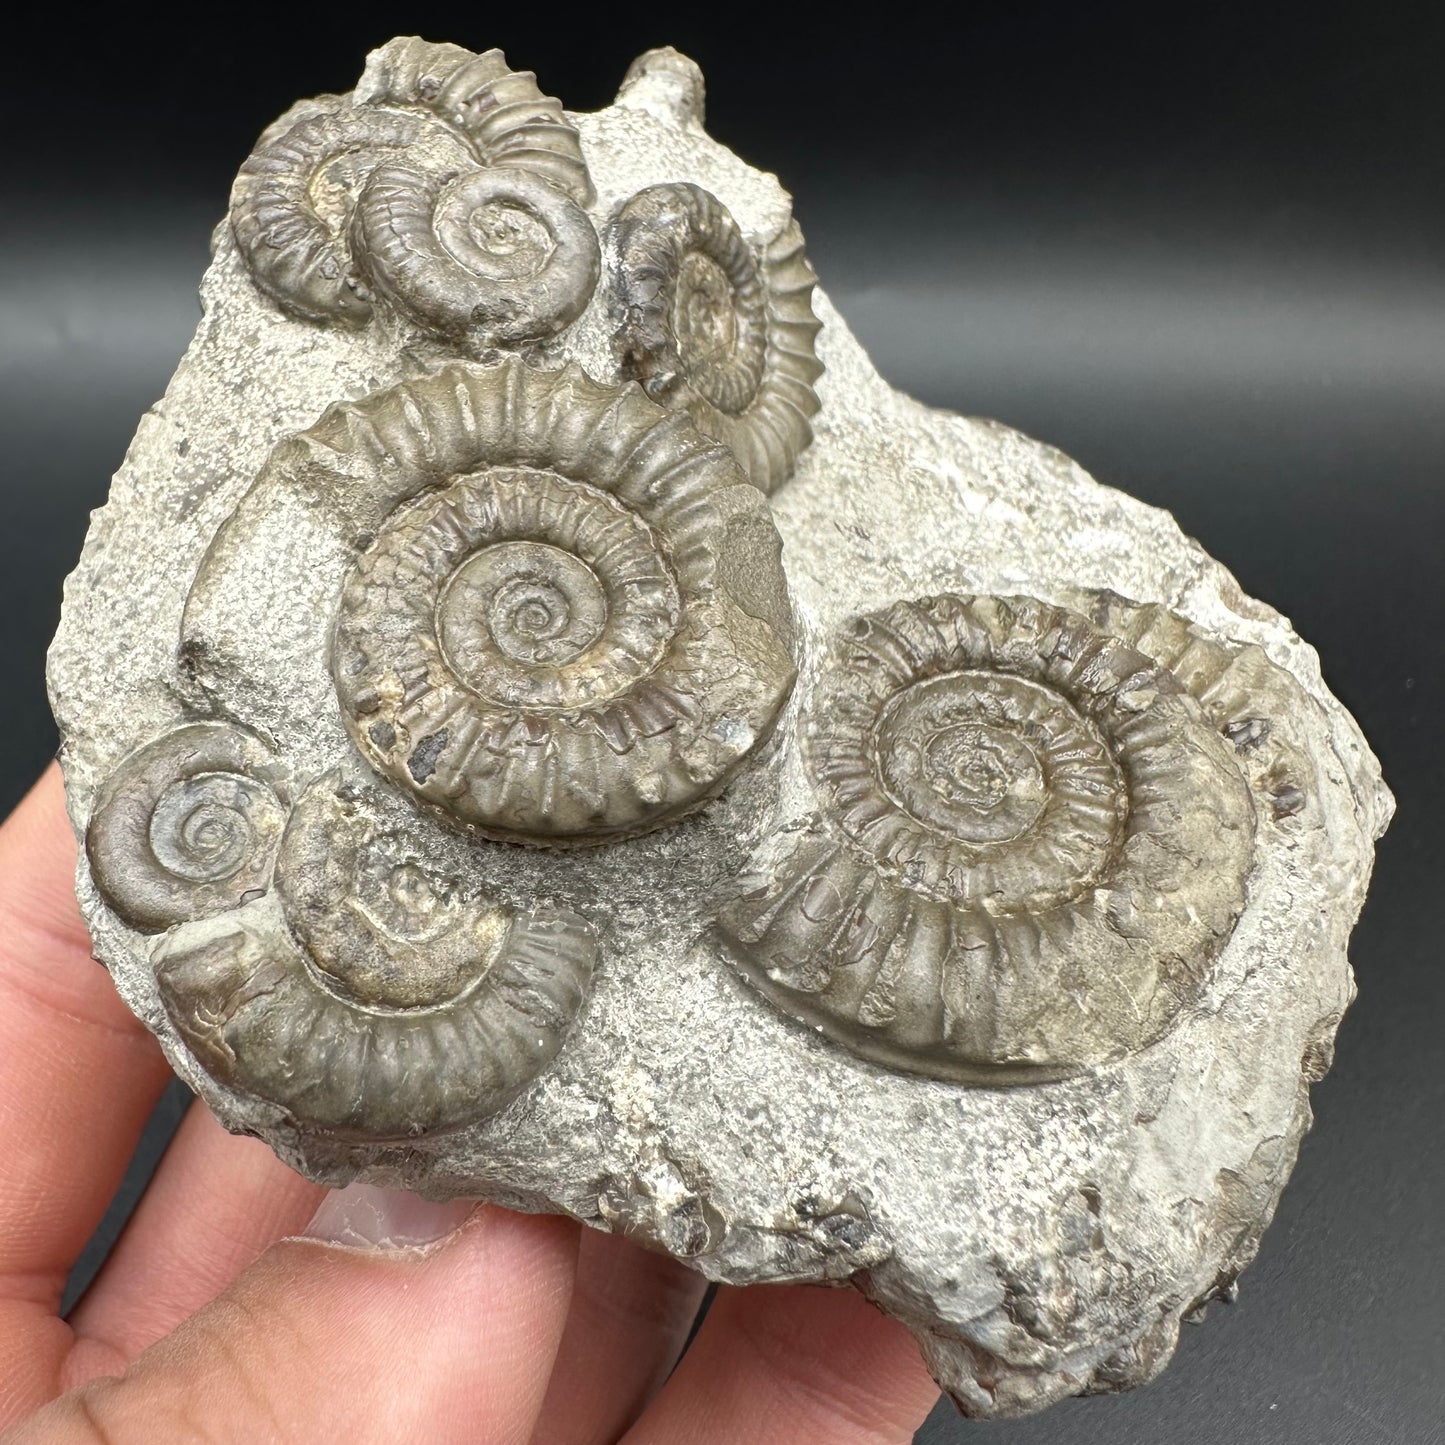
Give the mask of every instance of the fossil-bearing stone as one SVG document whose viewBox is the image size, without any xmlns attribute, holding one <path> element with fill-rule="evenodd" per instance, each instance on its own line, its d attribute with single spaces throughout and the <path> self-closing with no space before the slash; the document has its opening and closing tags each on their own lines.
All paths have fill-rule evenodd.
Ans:
<svg viewBox="0 0 1445 1445">
<path fill-rule="evenodd" d="M 77 887 L 98 955 L 183 1077 L 229 1127 L 257 1134 L 306 1175 L 333 1185 L 357 1179 L 565 1214 L 671 1252 L 714 1280 L 849 1283 L 913 1329 L 939 1382 L 970 1415 L 1006 1415 L 1149 1380 L 1170 1357 L 1182 1318 L 1229 1288 L 1253 1255 L 1292 1165 L 1352 982 L 1345 948 L 1392 803 L 1358 728 L 1322 684 L 1315 653 L 1159 512 L 1098 485 L 1060 454 L 1003 427 L 925 409 L 885 385 L 813 279 L 787 194 L 705 134 L 698 68 L 672 50 L 640 57 L 611 108 L 573 116 L 500 56 L 404 38 L 373 54 L 354 93 L 301 102 L 264 132 L 240 173 L 203 287 L 204 319 L 163 400 L 144 418 L 70 586 L 49 669 L 73 820 L 85 843 Z"/>
</svg>

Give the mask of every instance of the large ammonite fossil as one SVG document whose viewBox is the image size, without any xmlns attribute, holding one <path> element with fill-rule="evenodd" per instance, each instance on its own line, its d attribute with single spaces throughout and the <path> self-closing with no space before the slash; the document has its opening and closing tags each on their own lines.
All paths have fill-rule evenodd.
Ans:
<svg viewBox="0 0 1445 1445">
<path fill-rule="evenodd" d="M 257 284 L 288 310 L 309 319 L 361 326 L 369 319 L 379 294 L 412 321 L 455 342 L 486 346 L 547 338 L 579 317 L 594 292 L 601 267 L 598 239 L 581 206 L 591 201 L 591 188 L 576 132 L 556 101 L 539 93 L 533 75 L 509 71 L 499 50 L 477 56 L 457 47 L 404 39 L 376 53 L 354 97 L 299 107 L 292 122 L 270 126 L 239 172 L 232 194 L 231 226 Z"/>
<path fill-rule="evenodd" d="M 782 1007 L 869 1060 L 940 1077 L 995 1082 L 1058 1077 L 1151 1043 L 1201 992 L 1242 908 L 1255 841 L 1255 807 L 1228 742 L 1172 673 L 1077 613 L 1031 599 L 944 595 L 895 605 L 857 620 L 837 648 L 808 707 L 802 750 L 823 814 L 795 831 L 721 911 L 721 929 L 742 972 Z"/>
<path fill-rule="evenodd" d="M 198 1060 L 221 1083 L 274 1105 L 299 1129 L 372 1142 L 412 1138 L 465 1125 L 496 1111 L 524 1090 L 554 1058 L 586 997 L 596 953 L 596 934 L 578 915 L 554 906 L 508 909 L 428 866 L 424 852 L 408 835 L 379 833 L 354 790 L 331 777 L 315 785 L 299 802 L 286 830 L 273 895 L 215 921 L 176 928 L 155 955 L 157 981 L 166 1011 Z"/>
<path fill-rule="evenodd" d="M 824 371 L 814 352 L 819 324 L 810 303 L 816 279 L 804 253 L 801 231 L 792 221 L 756 255 L 722 201 L 693 183 L 650 186 L 623 204 L 608 229 L 615 306 L 621 321 L 614 341 L 625 374 L 639 379 L 652 397 L 689 411 L 701 428 L 733 449 L 753 483 L 769 494 L 784 482 L 812 438 L 810 421 L 821 405 L 813 386 Z"/>
<path fill-rule="evenodd" d="M 128 925 L 142 932 L 159 933 L 177 923 L 225 912 L 267 891 L 286 816 L 284 774 L 270 750 L 250 732 L 220 722 L 199 722 L 178 727 L 139 750 L 117 768 L 102 788 L 87 831 L 86 843 L 91 872 L 105 901 Z"/>
<path fill-rule="evenodd" d="M 576 365 L 546 372 L 512 359 L 490 366 L 458 365 L 330 409 L 315 426 L 278 444 L 238 514 L 221 531 L 195 587 L 201 593 L 230 565 L 232 533 L 298 505 L 350 563 L 339 583 L 330 664 L 344 722 L 364 757 L 422 807 L 454 827 L 500 840 L 557 846 L 601 843 L 669 823 L 710 799 L 769 735 L 794 682 L 791 614 L 776 532 L 764 498 L 745 480 L 731 454 L 630 385 L 599 384 Z"/>
</svg>

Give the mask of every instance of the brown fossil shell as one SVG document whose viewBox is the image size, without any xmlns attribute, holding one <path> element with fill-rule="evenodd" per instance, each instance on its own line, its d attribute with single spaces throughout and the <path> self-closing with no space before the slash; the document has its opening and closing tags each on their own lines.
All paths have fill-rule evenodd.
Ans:
<svg viewBox="0 0 1445 1445">
<path fill-rule="evenodd" d="M 310 320 L 361 326 L 371 317 L 372 302 L 351 247 L 351 219 L 356 199 L 373 170 L 389 158 L 413 157 L 424 137 L 436 156 L 449 157 L 458 166 L 470 163 L 469 154 L 461 140 L 451 141 L 422 114 L 343 106 L 318 114 L 307 114 L 284 130 L 273 125 L 242 165 L 232 188 L 231 227 L 257 285 L 286 309 Z"/>
<path fill-rule="evenodd" d="M 596 934 L 579 916 L 560 908 L 508 909 L 428 866 L 407 836 L 376 833 L 349 789 L 326 778 L 300 800 L 287 830 L 277 876 L 284 911 L 272 906 L 245 908 L 216 923 L 177 929 L 157 954 L 157 977 L 165 1009 L 197 1059 L 219 1082 L 278 1106 L 299 1129 L 367 1141 L 403 1140 L 464 1126 L 497 1111 L 531 1084 L 556 1055 L 586 998 L 596 954 Z"/>
<path fill-rule="evenodd" d="M 900 1069 L 956 1079 L 1003 1083 L 1057 1077 L 1110 1060 L 1156 1040 L 1208 985 L 1213 960 L 1234 930 L 1254 852 L 1256 812 L 1231 747 L 1176 676 L 1080 614 L 1031 599 L 944 595 L 895 605 L 857 620 L 838 645 L 808 711 L 803 752 L 823 815 L 798 828 L 776 864 L 743 881 L 721 913 L 721 930 L 742 973 L 781 1007 L 866 1058 Z"/>
<path fill-rule="evenodd" d="M 216 538 L 193 586 L 185 636 L 193 661 L 217 642 L 198 621 L 215 590 L 226 587 L 266 518 L 302 509 L 337 571 L 336 611 L 328 659 L 342 718 L 362 756 L 424 809 L 456 828 L 503 840 L 557 846 L 599 843 L 661 827 L 711 799 L 769 736 L 794 681 L 791 614 L 778 537 L 766 504 L 726 450 L 700 435 L 686 416 L 659 408 L 635 386 L 600 384 L 575 365 L 543 371 L 511 357 L 493 366 L 459 364 L 330 409 L 313 427 L 278 444 L 244 502 Z"/>
<path fill-rule="evenodd" d="M 814 385 L 824 370 L 815 353 L 818 323 L 810 302 L 816 279 L 804 253 L 801 231 L 792 221 L 756 255 L 722 201 L 693 183 L 650 186 L 623 204 L 607 230 L 614 300 L 621 321 L 614 340 L 624 374 L 639 379 L 649 394 L 671 406 L 688 410 L 703 431 L 730 446 L 754 484 L 770 494 L 787 479 L 812 437 L 810 419 L 820 408 Z"/>
<path fill-rule="evenodd" d="M 354 251 L 362 259 L 372 287 L 431 330 L 452 339 L 504 344 L 548 338 L 572 323 L 585 310 L 600 276 L 600 250 L 596 234 L 586 214 L 565 195 L 529 171 L 500 167 L 452 172 L 419 170 L 410 164 L 378 166 L 359 197 L 354 218 Z"/>
<path fill-rule="evenodd" d="M 227 911 L 269 889 L 273 863 L 285 820 L 284 785 L 273 755 L 253 734 L 221 722 L 184 725 L 151 742 L 122 763 L 103 786 L 87 830 L 86 845 L 92 875 L 107 905 L 131 927 L 151 934 L 178 923 Z"/>
<path fill-rule="evenodd" d="M 393 41 L 373 55 L 353 98 L 328 97 L 296 107 L 265 130 L 233 184 L 230 223 L 257 285 L 287 310 L 311 320 L 361 327 L 372 316 L 375 288 L 431 329 L 453 337 L 471 328 L 485 344 L 549 336 L 580 314 L 597 283 L 600 264 L 597 237 L 580 207 L 591 203 L 592 192 L 577 133 L 555 100 L 541 95 L 531 74 L 512 72 L 498 50 L 478 56 L 457 47 L 412 39 Z M 373 187 L 367 184 L 377 170 L 386 173 Z"/>
<path fill-rule="evenodd" d="M 482 164 L 531 171 L 584 208 L 595 198 L 576 129 L 567 118 L 559 101 L 540 92 L 534 73 L 511 71 L 500 49 L 475 54 L 453 44 L 428 42 L 414 36 L 391 40 L 372 55 L 356 94 L 359 103 L 424 106 L 465 135 Z"/>
</svg>

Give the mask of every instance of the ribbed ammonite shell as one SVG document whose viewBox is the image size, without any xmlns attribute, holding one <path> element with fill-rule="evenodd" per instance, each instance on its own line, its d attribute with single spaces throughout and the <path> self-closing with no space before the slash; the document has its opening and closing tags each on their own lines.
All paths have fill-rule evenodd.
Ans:
<svg viewBox="0 0 1445 1445">
<path fill-rule="evenodd" d="M 342 104 L 332 111 L 307 115 L 284 130 L 271 126 L 238 172 L 231 196 L 231 226 L 256 284 L 286 309 L 310 320 L 361 326 L 371 317 L 372 299 L 351 244 L 351 221 L 356 200 L 373 170 L 390 158 L 402 158 L 415 167 L 423 158 L 423 145 L 429 165 L 458 169 L 475 165 L 463 138 L 453 136 L 423 115 L 396 110 L 362 109 Z"/>
<path fill-rule="evenodd" d="M 1289 738 L 1287 720 L 1309 707 L 1307 696 L 1289 673 L 1273 663 L 1258 646 L 1230 644 L 1204 632 L 1163 605 L 1137 603 L 1109 591 L 1080 593 L 1073 604 L 1098 626 L 1152 658 L 1179 679 L 1234 750 L 1238 764 L 1275 821 L 1283 822 L 1303 816 L 1318 785 L 1312 762 Z"/>
<path fill-rule="evenodd" d="M 635 386 L 599 384 L 577 366 L 539 371 L 514 358 L 491 366 L 459 364 L 330 409 L 315 426 L 278 444 L 241 509 L 220 532 L 193 589 L 193 599 L 222 583 L 257 519 L 299 509 L 347 570 L 339 577 L 330 665 L 343 720 L 364 757 L 418 804 L 452 826 L 502 840 L 558 846 L 598 843 L 665 825 L 713 797 L 769 735 L 793 684 L 792 622 L 777 533 L 765 502 L 725 449 L 699 434 L 686 416 L 659 408 Z"/>
<path fill-rule="evenodd" d="M 585 310 L 600 277 L 600 247 L 590 219 L 568 197 L 527 170 L 504 168 L 423 171 L 403 162 L 378 167 L 359 196 L 353 226 L 354 246 L 373 288 L 429 330 L 454 340 L 498 344 L 545 339 L 569 326 Z"/>
<path fill-rule="evenodd" d="M 142 932 L 161 932 L 175 924 L 224 912 L 266 892 L 286 816 L 282 773 L 269 750 L 251 733 L 224 723 L 194 723 L 165 734 L 124 761 L 103 786 L 87 831 L 86 844 L 92 875 L 106 903 L 130 926 Z"/>
<path fill-rule="evenodd" d="M 639 379 L 652 397 L 689 411 L 703 431 L 730 446 L 755 485 L 770 493 L 784 482 L 812 438 L 810 419 L 821 405 L 813 387 L 824 370 L 816 358 L 815 341 L 820 327 L 810 303 L 816 279 L 804 253 L 801 232 L 792 221 L 757 255 L 722 202 L 693 183 L 650 186 L 623 204 L 607 231 L 616 307 L 621 317 L 615 341 L 624 374 Z"/>
<path fill-rule="evenodd" d="M 507 909 L 430 867 L 411 838 L 378 833 L 351 790 L 327 778 L 302 797 L 288 826 L 278 867 L 278 899 L 239 911 L 211 925 L 179 927 L 157 951 L 157 977 L 165 1009 L 197 1059 L 219 1082 L 279 1107 L 299 1129 L 373 1142 L 409 1138 L 463 1126 L 497 1111 L 531 1083 L 556 1055 L 586 997 L 596 953 L 596 934 L 579 916 L 560 908 Z"/>
<path fill-rule="evenodd" d="M 410 39 L 394 41 L 373 56 L 353 98 L 305 105 L 267 130 L 236 178 L 231 213 L 234 235 L 258 285 L 288 310 L 312 320 L 364 325 L 379 294 L 411 320 L 451 340 L 485 346 L 545 339 L 569 324 L 585 309 L 600 276 L 600 243 L 583 210 L 593 195 L 577 133 L 555 100 L 541 95 L 531 74 L 511 72 L 499 50 L 477 56 L 460 48 Z"/>
<path fill-rule="evenodd" d="M 478 55 L 452 44 L 427 42 L 415 36 L 394 39 L 372 54 L 356 93 L 358 103 L 424 106 L 466 136 L 482 164 L 529 170 L 582 206 L 591 205 L 594 195 L 577 130 L 566 117 L 559 101 L 540 92 L 534 73 L 512 71 L 498 48 Z"/>
<path fill-rule="evenodd" d="M 1060 1076 L 1139 1048 L 1159 1037 L 1208 984 L 1212 962 L 1233 931 L 1254 853 L 1255 810 L 1232 749 L 1175 676 L 1081 615 L 1033 599 L 945 596 L 900 603 L 857 620 L 839 642 L 808 709 L 802 745 L 823 816 L 803 825 L 722 911 L 721 928 L 743 973 L 782 1007 L 869 1060 L 941 1077 L 1000 1082 Z"/>
</svg>

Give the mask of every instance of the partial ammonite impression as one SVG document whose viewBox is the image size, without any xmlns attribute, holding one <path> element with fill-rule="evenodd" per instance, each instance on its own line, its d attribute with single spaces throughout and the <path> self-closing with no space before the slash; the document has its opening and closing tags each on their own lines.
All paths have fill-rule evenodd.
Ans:
<svg viewBox="0 0 1445 1445">
<path fill-rule="evenodd" d="M 696 184 L 653 185 L 632 197 L 619 211 L 608 229 L 615 306 L 621 322 L 614 341 L 625 374 L 639 379 L 650 394 L 670 406 L 688 410 L 703 431 L 729 445 L 756 486 L 769 494 L 786 480 L 812 437 L 810 419 L 820 408 L 814 385 L 823 372 L 814 345 L 820 327 L 810 303 L 816 279 L 804 253 L 801 231 L 791 222 L 757 254 L 723 203 Z"/>
<path fill-rule="evenodd" d="M 225 723 L 203 722 L 178 727 L 139 750 L 117 768 L 100 792 L 85 838 L 91 873 L 104 900 L 128 925 L 142 932 L 159 933 L 176 924 L 224 912 L 266 893 L 286 816 L 283 772 L 269 749 L 251 733 Z"/>
<path fill-rule="evenodd" d="M 355 93 L 358 104 L 424 107 L 466 136 L 481 163 L 533 172 L 583 207 L 593 202 L 593 190 L 576 129 L 568 119 L 559 101 L 540 92 L 534 73 L 512 71 L 498 48 L 477 55 L 455 44 L 430 42 L 414 37 L 400 37 L 372 52 Z"/>
<path fill-rule="evenodd" d="M 822 813 L 796 830 L 721 911 L 721 927 L 741 972 L 783 1008 L 869 1060 L 940 1077 L 999 1082 L 1057 1077 L 1136 1049 L 1158 1038 L 1209 983 L 1212 962 L 1234 929 L 1254 851 L 1256 812 L 1230 745 L 1176 677 L 1082 615 L 1031 599 L 943 596 L 900 603 L 857 620 L 836 647 L 808 708 L 802 748 Z"/>
<path fill-rule="evenodd" d="M 599 240 L 582 208 L 593 196 L 578 137 L 557 101 L 541 94 L 531 73 L 512 72 L 498 50 L 478 56 L 457 47 L 407 39 L 392 42 L 374 54 L 352 100 L 332 98 L 302 107 L 267 130 L 238 175 L 232 194 L 232 228 L 257 284 L 289 311 L 308 319 L 363 326 L 382 297 L 402 316 L 452 342 L 482 347 L 547 339 L 577 319 L 595 291 L 600 269 Z"/>
<path fill-rule="evenodd" d="M 299 1129 L 372 1142 L 412 1138 L 460 1127 L 496 1112 L 532 1083 L 558 1052 L 587 995 L 597 948 L 594 930 L 571 911 L 542 905 L 515 911 L 435 869 L 409 834 L 378 830 L 375 804 L 334 778 L 322 780 L 301 799 L 287 829 L 277 870 L 277 896 L 212 923 L 179 928 L 162 943 L 156 955 L 157 980 L 167 1013 L 199 1062 L 221 1083 L 274 1105 Z"/>
<path fill-rule="evenodd" d="M 666 825 L 711 799 L 768 737 L 794 682 L 791 612 L 772 515 L 729 453 L 632 386 L 600 384 L 575 365 L 543 371 L 511 358 L 494 366 L 458 365 L 329 409 L 315 426 L 278 444 L 245 501 L 218 535 L 193 586 L 186 633 L 193 651 L 240 645 L 210 628 L 209 600 L 242 586 L 254 530 L 279 514 L 302 513 L 337 579 L 329 663 L 342 718 L 362 756 L 418 805 L 455 828 L 504 841 L 556 846 L 602 843 Z"/>
</svg>

